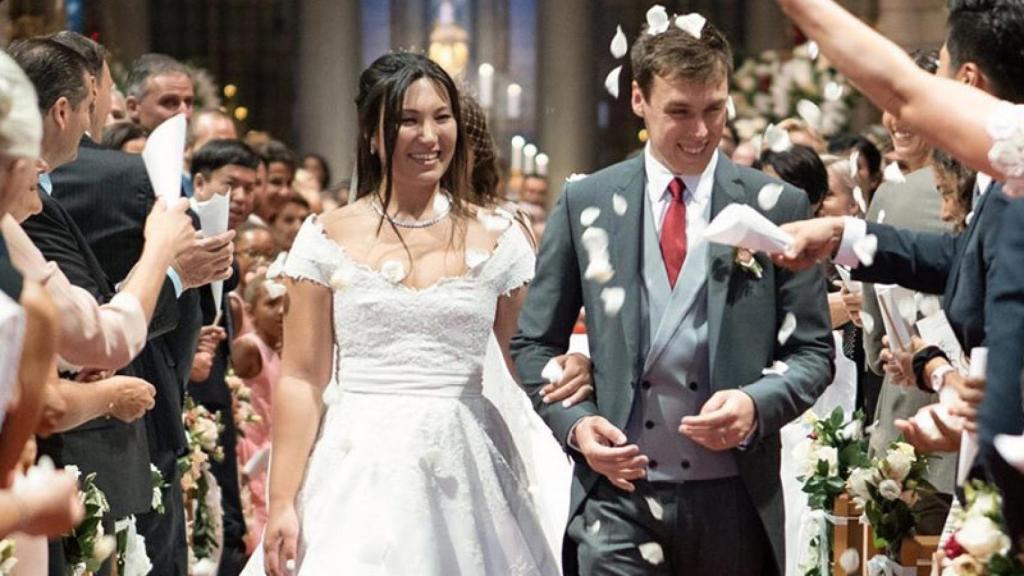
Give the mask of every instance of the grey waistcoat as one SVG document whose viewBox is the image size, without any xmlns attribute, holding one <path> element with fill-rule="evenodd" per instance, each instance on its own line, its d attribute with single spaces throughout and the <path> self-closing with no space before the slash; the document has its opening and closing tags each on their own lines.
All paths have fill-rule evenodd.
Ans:
<svg viewBox="0 0 1024 576">
<path fill-rule="evenodd" d="M 641 325 L 642 351 L 646 358 L 640 387 L 635 397 L 626 432 L 629 438 L 637 442 L 642 452 L 650 458 L 648 480 L 677 482 L 725 478 L 739 475 L 732 451 L 718 452 L 710 451 L 680 434 L 677 429 L 683 416 L 699 414 L 701 407 L 711 394 L 710 387 L 707 306 L 707 286 L 708 244 L 702 241 L 695 244 L 687 256 L 674 290 L 670 287 L 649 202 L 643 202 L 644 224 L 642 260 Z"/>
</svg>

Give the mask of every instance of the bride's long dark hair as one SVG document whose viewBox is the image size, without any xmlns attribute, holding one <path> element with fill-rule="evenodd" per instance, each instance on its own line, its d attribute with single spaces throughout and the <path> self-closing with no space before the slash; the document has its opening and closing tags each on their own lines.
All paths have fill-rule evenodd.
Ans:
<svg viewBox="0 0 1024 576">
<path fill-rule="evenodd" d="M 393 194 L 392 160 L 402 115 L 405 93 L 411 84 L 422 78 L 426 78 L 442 91 L 458 128 L 453 157 L 441 181 L 441 186 L 451 195 L 453 213 L 461 215 L 465 213 L 467 203 L 473 203 L 475 199 L 468 180 L 467 152 L 458 89 L 449 75 L 438 65 L 421 54 L 409 52 L 393 52 L 377 58 L 360 76 L 359 89 L 356 101 L 358 111 L 359 135 L 357 156 L 358 180 L 356 198 L 378 193 L 383 185 L 382 205 L 388 206 Z M 370 142 L 380 128 L 383 134 L 383 141 L 374 155 Z"/>
</svg>

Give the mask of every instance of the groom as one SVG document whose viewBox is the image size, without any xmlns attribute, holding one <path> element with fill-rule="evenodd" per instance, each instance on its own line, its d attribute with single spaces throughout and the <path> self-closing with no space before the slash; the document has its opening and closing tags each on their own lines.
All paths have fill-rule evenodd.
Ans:
<svg viewBox="0 0 1024 576">
<path fill-rule="evenodd" d="M 758 191 L 773 181 L 762 173 L 736 166 L 717 150 L 726 119 L 731 50 L 723 35 L 708 22 L 698 38 L 672 24 L 660 34 L 642 33 L 632 48 L 632 108 L 645 122 L 650 139 L 643 154 L 567 185 L 547 225 L 534 279 L 511 346 L 519 374 L 540 414 L 576 461 L 569 522 L 563 555 L 566 574 L 753 575 L 783 573 L 784 545 L 779 429 L 807 409 L 831 380 L 833 351 L 823 276 L 819 268 L 797 273 L 774 268 L 769 258 L 702 241 L 705 226 L 727 205 L 738 202 L 758 209 Z M 540 402 L 544 368 L 551 358 L 564 353 L 581 306 L 585 308 L 596 392 L 591 399 L 571 407 Z M 804 193 L 787 185 L 775 205 L 761 212 L 776 223 L 807 218 L 809 201 Z M 626 294 L 620 311 L 614 305 L 616 291 Z M 761 372 L 781 360 L 772 375 Z"/>
</svg>

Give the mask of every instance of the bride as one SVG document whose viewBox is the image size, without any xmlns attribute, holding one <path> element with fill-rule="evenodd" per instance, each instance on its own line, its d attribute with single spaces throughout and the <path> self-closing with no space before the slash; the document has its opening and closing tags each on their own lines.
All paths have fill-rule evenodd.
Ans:
<svg viewBox="0 0 1024 576">
<path fill-rule="evenodd" d="M 358 161 L 361 179 L 356 202 L 303 224 L 285 265 L 289 302 L 285 317 L 282 376 L 274 394 L 273 456 L 270 473 L 269 518 L 263 545 L 264 559 L 253 557 L 245 573 L 290 574 L 547 575 L 559 572 L 530 493 L 527 476 L 505 422 L 481 392 L 484 359 L 492 329 L 508 366 L 508 345 L 534 264 L 533 249 L 523 230 L 504 211 L 482 208 L 467 183 L 466 155 L 457 91 L 450 77 L 427 57 L 397 52 L 380 58 L 361 74 L 357 101 L 360 129 Z"/>
</svg>

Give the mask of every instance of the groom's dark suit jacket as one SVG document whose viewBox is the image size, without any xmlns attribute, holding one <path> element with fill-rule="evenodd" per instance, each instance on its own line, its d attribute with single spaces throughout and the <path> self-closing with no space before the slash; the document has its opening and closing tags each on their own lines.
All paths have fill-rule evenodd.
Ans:
<svg viewBox="0 0 1024 576">
<path fill-rule="evenodd" d="M 645 360 L 640 349 L 643 224 L 641 207 L 646 201 L 643 155 L 568 184 L 548 221 L 538 259 L 536 275 L 519 318 L 519 331 L 511 343 L 518 373 L 538 411 L 564 447 L 573 426 L 584 416 L 601 415 L 625 431 Z M 763 253 L 755 256 L 765 269 L 760 280 L 734 264 L 734 249 L 713 243 L 708 250 L 707 309 L 712 391 L 741 388 L 753 398 L 757 411 L 757 433 L 748 449 L 734 451 L 741 478 L 763 522 L 781 575 L 784 571 L 784 514 L 780 478 L 780 428 L 809 408 L 832 379 L 833 341 L 830 329 L 824 278 L 819 267 L 797 273 L 775 268 Z M 592 398 L 568 409 L 539 402 L 539 389 L 546 384 L 540 373 L 551 358 L 565 352 L 581 306 L 586 310 L 595 391 Z M 778 224 L 808 217 L 808 200 L 804 193 L 788 185 L 774 207 L 767 212 L 758 208 L 757 197 L 761 187 L 776 180 L 720 157 L 715 175 L 711 219 L 730 203 L 748 204 Z M 625 303 L 617 316 L 606 315 L 600 295 L 604 287 L 583 278 L 589 259 L 581 240 L 580 212 L 593 205 L 609 218 L 594 225 L 607 226 L 610 239 L 609 256 L 616 275 L 607 286 L 621 286 L 626 290 Z M 576 515 L 599 477 L 575 449 L 565 447 L 575 462 L 570 515 Z M 789 312 L 796 316 L 796 330 L 782 346 L 777 342 L 778 329 Z M 563 560 L 567 575 L 576 572 L 576 550 L 571 538 L 564 539 Z M 777 360 L 784 361 L 790 368 L 783 376 L 764 377 L 761 371 Z M 613 195 L 624 196 L 629 207 L 623 216 L 615 216 Z"/>
</svg>

